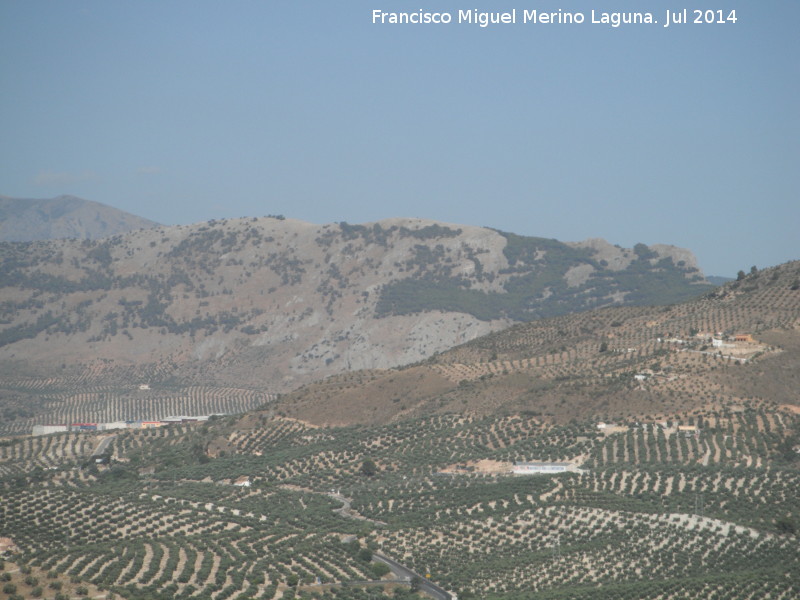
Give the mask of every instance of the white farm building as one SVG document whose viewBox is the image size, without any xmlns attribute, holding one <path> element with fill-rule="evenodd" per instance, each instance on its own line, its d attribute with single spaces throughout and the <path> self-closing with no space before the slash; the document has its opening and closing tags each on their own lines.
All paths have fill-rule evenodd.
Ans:
<svg viewBox="0 0 800 600">
<path fill-rule="evenodd" d="M 58 424 L 56 425 L 37 425 L 33 426 L 32 434 L 33 436 L 48 435 L 48 434 L 65 432 L 69 431 L 69 426 L 65 424 Z"/>
<path fill-rule="evenodd" d="M 552 474 L 566 472 L 570 469 L 571 464 L 566 462 L 522 462 L 515 463 L 512 469 L 512 473 L 516 475 L 548 474 Z"/>
</svg>

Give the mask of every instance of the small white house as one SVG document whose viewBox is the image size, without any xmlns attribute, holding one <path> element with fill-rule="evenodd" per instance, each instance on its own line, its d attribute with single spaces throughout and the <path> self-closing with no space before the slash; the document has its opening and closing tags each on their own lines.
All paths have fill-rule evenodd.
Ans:
<svg viewBox="0 0 800 600">
<path fill-rule="evenodd" d="M 522 463 L 515 463 L 511 472 L 517 475 L 550 474 L 559 473 L 568 471 L 571 463 L 560 462 L 556 463 L 544 462 L 526 462 Z"/>
</svg>

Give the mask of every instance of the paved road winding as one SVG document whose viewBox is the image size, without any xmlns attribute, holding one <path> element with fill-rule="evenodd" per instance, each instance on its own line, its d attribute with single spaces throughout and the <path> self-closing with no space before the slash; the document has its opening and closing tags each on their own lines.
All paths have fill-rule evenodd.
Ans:
<svg viewBox="0 0 800 600">
<path fill-rule="evenodd" d="M 104 454 L 111 442 L 116 438 L 115 434 L 102 439 L 98 445 L 92 453 L 92 457 L 98 457 Z"/>
<path fill-rule="evenodd" d="M 419 581 L 419 590 L 437 600 L 455 600 L 453 595 L 437 585 L 420 576 L 415 572 L 394 560 L 377 553 L 373 553 L 373 559 L 386 564 L 395 575 L 400 579 L 408 580 L 409 581 L 416 577 Z"/>
</svg>

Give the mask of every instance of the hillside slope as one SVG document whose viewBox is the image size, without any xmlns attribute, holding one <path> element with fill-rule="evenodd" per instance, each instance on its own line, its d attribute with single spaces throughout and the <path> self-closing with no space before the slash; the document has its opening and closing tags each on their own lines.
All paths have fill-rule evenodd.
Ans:
<svg viewBox="0 0 800 600">
<path fill-rule="evenodd" d="M 306 386 L 281 399 L 278 410 L 283 414 L 321 424 L 375 423 L 435 412 L 487 414 L 524 412 L 560 422 L 592 416 L 608 420 L 652 419 L 682 411 L 711 410 L 754 402 L 800 406 L 800 262 L 793 262 L 746 276 L 693 301 L 662 307 L 613 307 L 517 325 L 472 341 L 413 366 L 397 370 L 348 373 Z"/>
</svg>

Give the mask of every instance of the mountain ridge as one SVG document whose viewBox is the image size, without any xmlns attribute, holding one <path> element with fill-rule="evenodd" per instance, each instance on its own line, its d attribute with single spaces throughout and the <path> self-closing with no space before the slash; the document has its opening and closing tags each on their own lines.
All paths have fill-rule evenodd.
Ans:
<svg viewBox="0 0 800 600">
<path fill-rule="evenodd" d="M 169 391 L 194 385 L 282 394 L 314 380 L 353 370 L 390 368 L 424 360 L 437 353 L 517 322 L 604 305 L 639 302 L 655 295 L 665 303 L 683 295 L 697 295 L 710 289 L 686 252 L 665 246 L 652 249 L 642 244 L 628 250 L 595 240 L 586 246 L 420 219 L 394 219 L 363 225 L 340 223 L 317 225 L 278 216 L 246 218 L 139 230 L 102 239 L 0 243 L 0 373 L 19 384 L 0 392 L 0 400 L 21 408 L 41 402 L 34 381 L 65 380 L 65 390 L 88 385 L 134 390 L 140 382 Z M 138 402 L 135 392 L 125 402 Z"/>
</svg>

